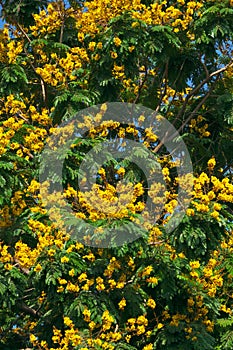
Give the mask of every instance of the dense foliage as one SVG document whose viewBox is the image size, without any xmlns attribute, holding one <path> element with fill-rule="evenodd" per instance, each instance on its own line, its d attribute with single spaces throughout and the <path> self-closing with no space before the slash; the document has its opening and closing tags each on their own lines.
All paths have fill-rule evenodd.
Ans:
<svg viewBox="0 0 233 350">
<path fill-rule="evenodd" d="M 1 1 L 2 17 L 7 23 L 0 32 L 0 288 L 0 349 L 11 350 L 28 348 L 42 350 L 132 349 L 151 350 L 230 350 L 233 346 L 233 240 L 232 236 L 233 202 L 232 165 L 233 97 L 232 30 L 233 0 L 168 1 L 116 0 L 76 1 Z M 88 118 L 78 121 L 88 128 L 84 137 L 73 142 L 64 163 L 62 183 L 64 190 L 62 195 L 71 206 L 76 218 L 93 225 L 97 239 L 107 224 L 117 228 L 127 222 L 130 232 L 144 217 L 139 238 L 127 244 L 105 248 L 88 246 L 88 233 L 83 243 L 70 235 L 56 211 L 48 213 L 40 192 L 39 171 L 46 139 L 56 133 L 60 124 L 71 119 L 82 109 L 99 104 L 100 111 L 98 128 Z M 176 168 L 178 164 L 150 128 L 143 129 L 143 115 L 133 125 L 101 119 L 108 108 L 105 102 L 125 102 L 151 108 L 164 117 L 177 129 L 188 149 L 193 165 L 193 186 L 190 203 L 181 223 L 170 233 L 165 228 L 171 216 L 182 203 L 177 202 L 177 189 L 179 185 Z M 96 183 L 85 196 L 77 184 L 79 167 L 88 151 L 106 141 L 117 137 L 130 139 L 144 145 L 160 165 L 166 187 L 164 206 L 155 225 L 146 220 L 145 204 L 147 197 L 159 199 L 156 183 L 148 190 L 144 171 L 128 160 L 111 158 L 95 173 Z M 123 179 L 128 180 L 123 184 L 122 201 L 127 204 L 118 210 L 111 210 L 113 203 L 121 199 L 118 182 Z M 152 169 L 156 168 L 146 152 L 137 156 Z M 89 203 L 96 193 L 101 200 L 97 208 Z M 126 197 L 131 190 L 133 197 Z"/>
</svg>

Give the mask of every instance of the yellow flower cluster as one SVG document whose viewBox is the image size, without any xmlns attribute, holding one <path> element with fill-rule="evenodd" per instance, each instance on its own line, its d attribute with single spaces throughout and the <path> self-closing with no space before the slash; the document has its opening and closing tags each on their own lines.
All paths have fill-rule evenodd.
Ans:
<svg viewBox="0 0 233 350">
<path fill-rule="evenodd" d="M 43 108 L 40 114 L 35 107 L 36 106 L 30 105 L 29 107 L 29 111 L 30 117 L 33 123 L 37 123 L 40 125 L 47 126 L 51 125 L 51 119 L 49 115 L 50 113 L 49 109 Z M 52 113 L 52 110 L 51 111 Z"/>
<path fill-rule="evenodd" d="M 149 266 L 145 267 L 141 273 L 140 274 L 141 277 L 149 276 L 153 270 L 153 268 L 150 264 Z"/>
<path fill-rule="evenodd" d="M 203 6 L 201 2 L 197 1 L 190 1 L 186 3 L 183 1 L 178 1 L 176 6 L 170 6 L 166 0 L 160 3 L 156 2 L 147 6 L 139 0 L 135 0 L 131 1 L 127 0 L 122 1 L 118 0 L 111 1 L 107 0 L 100 0 L 96 1 L 86 1 L 85 4 L 86 11 L 76 11 L 76 13 L 72 13 L 72 17 L 76 18 L 76 27 L 80 30 L 79 37 L 82 42 L 86 33 L 91 34 L 94 38 L 96 34 L 100 33 L 111 19 L 121 14 L 125 11 L 130 12 L 133 20 L 132 27 L 135 28 L 140 25 L 140 21 L 142 21 L 149 25 L 171 24 L 175 32 L 182 30 L 186 30 L 193 20 L 193 15 L 200 16 L 200 8 Z M 117 36 L 112 40 L 117 47 L 121 45 L 121 41 Z"/>
<path fill-rule="evenodd" d="M 217 177 L 209 175 L 203 171 L 199 176 L 194 178 L 194 187 L 192 193 L 193 199 L 192 204 L 193 208 L 189 208 L 186 212 L 188 216 L 195 216 L 195 211 L 202 213 L 209 213 L 214 219 L 219 220 L 220 212 L 222 208 L 221 202 L 229 203 L 233 203 L 233 186 L 230 181 L 227 177 L 220 180 Z M 216 164 L 215 158 L 211 158 L 208 162 L 208 168 L 211 174 Z"/>
<path fill-rule="evenodd" d="M 125 77 L 124 68 L 125 70 L 124 66 L 119 66 L 114 63 L 114 66 L 112 70 L 112 74 L 116 79 L 123 80 Z"/>
<path fill-rule="evenodd" d="M 9 33 L 8 27 L 5 25 L 3 29 L 0 30 L 0 62 L 4 63 L 8 63 L 7 46 L 7 44 L 10 38 Z"/>
<path fill-rule="evenodd" d="M 25 103 L 21 100 L 15 98 L 13 94 L 11 94 L 6 97 L 6 98 L 0 112 L 1 115 L 5 113 L 10 115 L 14 115 L 17 114 L 22 115 L 25 119 L 26 115 L 21 112 L 24 112 L 26 107 Z M 16 129 L 17 131 L 17 128 Z"/>
<path fill-rule="evenodd" d="M 56 64 L 45 64 L 43 68 L 38 67 L 37 69 L 36 67 L 36 73 L 41 76 L 44 81 L 49 84 L 53 86 L 57 86 L 59 83 L 61 84 L 65 83 L 65 76 L 60 72 L 59 68 L 57 68 Z"/>
<path fill-rule="evenodd" d="M 51 124 L 51 119 L 49 116 L 50 110 L 43 108 L 40 113 L 32 104 L 27 109 L 28 100 L 24 97 L 24 101 L 17 99 L 12 95 L 7 96 L 3 103 L 0 113 L 5 119 L 0 128 L 0 156 L 10 150 L 15 151 L 18 156 L 27 159 L 34 157 L 31 152 L 39 152 L 43 147 L 43 142 L 47 135 L 46 129 L 44 127 Z M 21 133 L 21 129 L 26 125 L 30 125 L 30 127 L 25 128 L 23 141 L 19 143 L 17 135 Z M 9 118 L 5 118 L 6 114 Z M 17 141 L 13 140 L 17 137 Z"/>
<path fill-rule="evenodd" d="M 22 42 L 18 42 L 11 40 L 7 45 L 7 55 L 9 60 L 9 64 L 15 63 L 18 56 L 23 50 L 23 47 L 24 43 Z"/>
<path fill-rule="evenodd" d="M 150 230 L 149 232 L 148 243 L 154 243 L 160 240 L 162 235 L 162 232 L 157 226 L 153 226 Z"/>
<path fill-rule="evenodd" d="M 57 3 L 50 3 L 47 8 L 47 11 L 43 10 L 38 14 L 34 14 L 33 16 L 35 21 L 35 25 L 31 26 L 30 29 L 35 37 L 37 37 L 41 35 L 50 34 L 55 32 L 60 29 L 62 24 L 64 15 L 65 15 L 65 11 L 63 5 L 63 3 L 59 2 L 55 2 Z"/>
<path fill-rule="evenodd" d="M 11 225 L 12 222 L 11 217 L 11 212 L 9 207 L 8 206 L 4 206 L 1 210 L 0 208 L 0 228 L 2 227 L 6 227 Z"/>
<path fill-rule="evenodd" d="M 39 254 L 38 249 L 33 249 L 31 248 L 26 244 L 20 241 L 18 241 L 15 245 L 15 251 L 14 258 L 19 264 L 22 268 L 30 268 L 34 265 Z"/>
<path fill-rule="evenodd" d="M 95 221 L 99 219 L 112 218 L 122 218 L 127 217 L 131 218 L 132 213 L 140 212 L 145 208 L 145 204 L 136 199 L 144 193 L 143 185 L 140 183 L 134 185 L 131 183 L 126 184 L 128 185 L 119 184 L 115 187 L 109 184 L 106 184 L 106 188 L 104 190 L 101 185 L 94 184 L 90 191 L 83 192 L 79 191 L 78 193 L 72 189 L 73 195 L 77 196 L 79 203 L 82 208 L 82 212 L 76 213 L 76 216 L 84 219 L 88 216 L 91 220 Z M 105 177 L 105 173 L 104 169 L 100 169 L 99 173 L 103 179 Z M 116 173 L 124 174 L 124 169 L 117 169 Z M 70 193 L 71 189 L 69 187 L 65 192 L 66 197 Z"/>
<path fill-rule="evenodd" d="M 203 286 L 209 296 L 214 297 L 215 297 L 217 290 L 218 287 L 222 287 L 223 283 L 223 277 L 218 269 L 219 262 L 214 258 L 210 258 L 208 262 L 204 268 L 203 269 L 203 274 L 201 278 L 199 280 L 200 282 Z"/>
<path fill-rule="evenodd" d="M 4 128 L 2 127 L 0 127 L 0 156 L 7 152 L 7 147 L 10 142 L 11 138 L 14 136 L 14 132 L 13 130 L 9 132 L 5 132 Z"/>
<path fill-rule="evenodd" d="M 21 214 L 24 208 L 27 206 L 25 200 L 23 198 L 23 192 L 21 191 L 16 191 L 12 197 L 11 200 L 12 207 L 12 211 L 13 215 L 17 216 Z"/>
<path fill-rule="evenodd" d="M 102 327 L 103 331 L 109 330 L 111 327 L 114 321 L 114 320 L 113 316 L 111 316 L 108 310 L 105 310 L 102 315 Z"/>
<path fill-rule="evenodd" d="M 11 270 L 13 266 L 12 264 L 13 260 L 12 256 L 11 255 L 8 251 L 9 246 L 5 245 L 0 242 L 0 262 L 3 263 L 4 263 L 4 268 L 7 270 Z"/>
<path fill-rule="evenodd" d="M 104 272 L 104 276 L 109 277 L 109 278 L 112 277 L 112 276 L 114 272 L 119 270 L 121 268 L 121 264 L 120 263 L 116 258 L 116 257 L 113 256 L 110 260 L 110 261 L 107 267 Z"/>
<path fill-rule="evenodd" d="M 194 322 L 195 324 L 199 319 L 206 327 L 207 332 L 213 332 L 213 323 L 208 319 L 208 315 L 209 311 L 204 304 L 204 299 L 202 295 L 197 295 L 195 296 L 190 296 L 187 300 L 187 308 L 188 314 L 183 314 L 177 313 L 173 315 L 169 314 L 169 310 L 164 310 L 162 313 L 164 323 L 165 322 L 169 321 L 169 325 L 174 327 L 178 327 L 182 321 L 187 340 L 188 339 L 193 339 L 194 335 L 194 331 L 190 324 Z"/>
<path fill-rule="evenodd" d="M 28 128 L 28 134 L 24 137 L 25 143 L 25 147 L 21 155 L 20 153 L 19 156 L 23 156 L 23 153 L 27 153 L 30 151 L 39 152 L 43 149 L 44 145 L 43 141 L 45 140 L 47 135 L 47 131 L 43 128 L 36 127 L 35 129 Z"/>
<path fill-rule="evenodd" d="M 97 337 L 93 338 L 91 332 L 96 326 L 95 322 L 91 321 L 89 315 L 87 322 L 89 322 L 89 326 L 90 332 L 89 337 L 86 333 L 85 335 L 76 328 L 73 321 L 67 316 L 62 317 L 65 329 L 63 334 L 61 330 L 54 327 L 53 332 L 52 340 L 54 344 L 59 344 L 59 348 L 64 350 L 71 346 L 74 347 L 79 346 L 79 350 L 86 350 L 96 347 L 107 350 L 114 350 L 115 346 L 111 345 L 113 341 L 115 343 L 121 340 L 122 336 L 120 332 L 113 331 L 109 331 L 114 320 L 110 314 L 108 310 L 105 310 L 102 315 L 102 325 Z M 55 348 L 48 348 L 48 345 L 46 341 L 39 342 L 36 336 L 31 333 L 30 340 L 34 346 L 40 346 L 41 349 L 48 350 L 48 349 L 52 350 Z M 84 314 L 90 315 L 89 310 L 85 309 Z"/>
<path fill-rule="evenodd" d="M 3 29 L 0 32 L 0 62 L 2 62 L 6 64 L 15 64 L 17 61 L 18 56 L 22 53 L 24 45 L 22 38 L 14 40 L 10 40 L 10 36 L 9 32 L 8 27 L 6 24 Z"/>
<path fill-rule="evenodd" d="M 164 79 L 162 84 L 161 89 L 158 93 L 158 96 L 163 99 L 162 100 L 164 104 L 167 104 L 173 100 L 173 104 L 178 106 L 182 104 L 184 101 L 187 95 L 191 90 L 192 89 L 188 87 L 187 86 L 183 92 L 177 92 L 176 90 L 169 86 L 168 82 Z M 156 72 L 152 72 L 149 74 L 156 75 Z M 177 27 L 173 30 L 176 31 Z M 175 22 L 172 24 L 175 24 L 176 20 Z"/>
<path fill-rule="evenodd" d="M 130 318 L 128 319 L 126 325 L 127 323 L 127 328 L 126 328 L 128 332 L 132 333 L 138 336 L 140 336 L 146 332 L 146 328 L 148 325 L 148 320 L 146 316 L 145 315 L 141 315 L 136 318 Z"/>
<path fill-rule="evenodd" d="M 147 305 L 151 308 L 154 309 L 156 307 L 156 303 L 153 298 L 149 298 L 147 301 Z"/>
<path fill-rule="evenodd" d="M 210 136 L 210 132 L 207 130 L 209 125 L 206 123 L 201 123 L 206 121 L 202 115 L 198 115 L 196 119 L 191 119 L 189 127 L 190 127 L 190 132 L 194 132 L 194 131 L 198 133 L 202 139 L 204 137 L 208 137 Z"/>
<path fill-rule="evenodd" d="M 122 298 L 120 302 L 118 304 L 120 310 L 124 310 L 124 309 L 126 305 L 126 299 L 124 298 Z"/>
</svg>

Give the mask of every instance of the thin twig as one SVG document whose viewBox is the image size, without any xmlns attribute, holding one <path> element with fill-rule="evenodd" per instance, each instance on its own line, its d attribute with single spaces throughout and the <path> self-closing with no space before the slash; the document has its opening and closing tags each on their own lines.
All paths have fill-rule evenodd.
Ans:
<svg viewBox="0 0 233 350">
<path fill-rule="evenodd" d="M 173 123 L 177 120 L 179 119 L 179 118 L 184 112 L 188 103 L 190 98 L 194 96 L 206 83 L 208 83 L 211 78 L 223 72 L 227 69 L 233 65 L 233 61 L 231 60 L 227 65 L 217 70 L 218 71 L 213 72 L 207 77 L 190 92 L 186 97 L 183 105 Z"/>
<path fill-rule="evenodd" d="M 47 103 L 46 92 L 44 80 L 43 80 L 40 75 L 40 82 L 42 93 L 43 99 L 44 104 L 45 102 L 45 106 L 47 106 Z M 31 45 L 32 42 L 30 38 L 23 28 L 19 23 L 15 23 Z M 37 74 L 36 69 L 30 59 L 29 61 L 30 65 L 34 71 L 37 76 L 38 74 L 38 72 Z M 28 58 L 29 56 L 29 55 L 27 50 L 24 46 L 24 51 L 27 56 Z"/>
</svg>

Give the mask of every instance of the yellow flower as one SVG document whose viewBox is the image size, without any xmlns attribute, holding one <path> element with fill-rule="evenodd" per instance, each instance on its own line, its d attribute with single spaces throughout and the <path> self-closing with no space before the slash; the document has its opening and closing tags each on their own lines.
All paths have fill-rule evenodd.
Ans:
<svg viewBox="0 0 233 350">
<path fill-rule="evenodd" d="M 145 268 L 144 269 L 142 273 L 142 277 L 149 275 L 150 275 L 153 270 L 153 268 L 150 264 L 150 266 L 148 266 Z"/>
<path fill-rule="evenodd" d="M 166 167 L 162 169 L 162 174 L 165 176 L 169 176 L 169 169 Z"/>
<path fill-rule="evenodd" d="M 8 263 L 7 262 L 4 266 L 5 269 L 9 271 L 12 270 L 13 267 L 12 264 Z"/>
<path fill-rule="evenodd" d="M 113 41 L 116 46 L 120 46 L 121 44 L 121 39 L 120 39 L 117 37 L 116 36 L 113 40 Z"/>
<path fill-rule="evenodd" d="M 125 338 L 127 343 L 129 343 L 130 339 L 131 339 L 131 335 L 126 335 L 126 337 Z"/>
<path fill-rule="evenodd" d="M 153 344 L 151 343 L 143 347 L 143 350 L 153 350 Z"/>
<path fill-rule="evenodd" d="M 139 23 L 137 22 L 133 22 L 131 26 L 133 27 L 131 28 L 135 28 L 135 27 L 139 26 Z"/>
<path fill-rule="evenodd" d="M 90 51 L 94 51 L 96 44 L 96 42 L 90 42 L 88 46 L 88 47 Z"/>
<path fill-rule="evenodd" d="M 194 302 L 193 298 L 189 298 L 187 301 L 188 307 L 190 307 L 194 306 L 195 302 Z"/>
<path fill-rule="evenodd" d="M 120 302 L 118 304 L 120 310 L 124 310 L 124 309 L 126 305 L 126 299 L 124 298 L 122 298 Z"/>
<path fill-rule="evenodd" d="M 69 258 L 66 256 L 65 256 L 61 258 L 61 263 L 65 263 L 69 262 Z"/>
<path fill-rule="evenodd" d="M 117 174 L 120 176 L 123 176 L 125 173 L 125 169 L 122 167 L 121 167 L 117 170 Z"/>
<path fill-rule="evenodd" d="M 135 46 L 130 46 L 128 49 L 130 53 L 135 49 Z"/>
<path fill-rule="evenodd" d="M 158 279 L 155 277 L 150 277 L 145 280 L 149 283 L 155 284 L 158 284 Z"/>
<path fill-rule="evenodd" d="M 215 210 L 215 211 L 212 212 L 211 215 L 214 219 L 217 219 L 219 216 L 219 212 Z"/>
<path fill-rule="evenodd" d="M 131 318 L 127 320 L 127 323 L 132 324 L 133 324 L 137 321 L 136 320 L 135 318 Z"/>
<path fill-rule="evenodd" d="M 204 132 L 202 135 L 203 137 L 207 137 L 210 136 L 210 132 L 208 131 Z"/>
<path fill-rule="evenodd" d="M 189 264 L 192 269 L 197 269 L 201 266 L 200 265 L 199 261 L 191 261 Z"/>
<path fill-rule="evenodd" d="M 58 280 L 61 285 L 66 284 L 67 284 L 67 280 L 65 279 L 59 278 Z"/>
<path fill-rule="evenodd" d="M 99 291 L 103 291 L 105 288 L 104 284 L 102 283 L 103 284 L 98 284 L 96 287 L 97 290 Z"/>
<path fill-rule="evenodd" d="M 87 280 L 87 274 L 86 273 L 82 273 L 78 278 L 78 280 L 80 283 L 86 280 Z"/>
<path fill-rule="evenodd" d="M 35 268 L 34 269 L 35 272 L 37 272 L 41 271 L 42 267 L 40 264 L 37 264 Z"/>
<path fill-rule="evenodd" d="M 69 327 L 73 327 L 74 326 L 72 321 L 69 317 L 65 316 L 64 319 L 64 324 Z"/>
<path fill-rule="evenodd" d="M 75 293 L 79 292 L 80 289 L 79 286 L 78 286 L 74 284 L 69 281 L 66 288 L 67 291 Z"/>
<path fill-rule="evenodd" d="M 98 171 L 98 174 L 102 176 L 104 179 L 106 177 L 106 173 L 104 168 L 100 168 Z"/>
<path fill-rule="evenodd" d="M 93 262 L 94 260 L 95 262 L 95 257 L 93 253 L 90 252 L 88 255 L 84 255 L 83 258 L 86 259 L 84 258 L 88 259 L 88 260 Z"/>
<path fill-rule="evenodd" d="M 125 284 L 123 283 L 125 282 L 119 282 L 116 284 L 116 288 L 119 289 L 123 289 Z"/>
<path fill-rule="evenodd" d="M 128 262 L 127 265 L 133 269 L 135 268 L 135 266 L 134 261 L 132 257 L 130 257 Z"/>
<path fill-rule="evenodd" d="M 53 249 L 49 249 L 48 252 L 49 257 L 50 256 L 54 256 L 55 252 L 55 250 Z"/>
<path fill-rule="evenodd" d="M 99 49 L 102 49 L 103 45 L 102 42 L 98 42 L 96 47 Z"/>
<path fill-rule="evenodd" d="M 78 39 L 81 43 L 83 41 L 85 36 L 84 33 L 80 32 L 78 34 Z"/>
<path fill-rule="evenodd" d="M 190 276 L 194 278 L 198 278 L 199 276 L 197 272 L 195 271 L 191 271 L 190 274 Z"/>
<path fill-rule="evenodd" d="M 193 209 L 189 208 L 186 210 L 186 214 L 189 216 L 194 216 L 195 213 Z"/>
<path fill-rule="evenodd" d="M 207 163 L 209 169 L 211 170 L 215 167 L 216 163 L 216 161 L 214 157 L 212 157 Z"/>
<path fill-rule="evenodd" d="M 154 309 L 156 306 L 156 302 L 153 300 L 155 299 L 149 298 L 147 302 L 147 304 L 150 308 Z"/>
<path fill-rule="evenodd" d="M 221 210 L 222 207 L 221 204 L 217 203 L 214 203 L 214 210 Z"/>
<path fill-rule="evenodd" d="M 142 325 L 147 326 L 148 324 L 148 319 L 144 316 L 142 315 L 138 317 L 136 322 L 137 322 L 138 325 Z"/>
<path fill-rule="evenodd" d="M 30 334 L 30 341 L 33 343 L 37 340 L 36 336 L 34 334 Z"/>
<path fill-rule="evenodd" d="M 95 328 L 96 324 L 94 321 L 89 322 L 89 325 L 88 325 L 91 331 L 92 330 Z"/>
<path fill-rule="evenodd" d="M 111 56 L 114 60 L 115 59 L 119 56 L 118 55 L 116 52 L 112 51 L 111 52 Z"/>
<path fill-rule="evenodd" d="M 192 334 L 192 327 L 188 327 L 184 329 L 185 331 L 186 332 L 190 334 L 191 332 Z"/>
<path fill-rule="evenodd" d="M 109 279 L 108 282 L 110 286 L 111 290 L 112 288 L 113 290 L 116 285 L 117 284 L 115 280 L 113 279 Z"/>
<path fill-rule="evenodd" d="M 84 317 L 84 319 L 86 322 L 90 322 L 90 318 L 91 314 L 90 310 L 89 310 L 86 308 L 85 308 L 82 313 L 83 313 Z"/>
<path fill-rule="evenodd" d="M 103 284 L 104 280 L 100 277 L 98 277 L 96 278 L 96 282 L 97 284 L 96 289 L 100 291 L 105 289 L 104 282 Z"/>
<path fill-rule="evenodd" d="M 74 277 L 75 273 L 75 270 L 73 269 L 72 268 L 69 272 L 69 276 Z"/>
<path fill-rule="evenodd" d="M 37 181 L 33 179 L 31 182 L 30 186 L 28 187 L 28 191 L 34 193 L 39 190 L 40 186 L 39 182 L 37 182 Z"/>
</svg>

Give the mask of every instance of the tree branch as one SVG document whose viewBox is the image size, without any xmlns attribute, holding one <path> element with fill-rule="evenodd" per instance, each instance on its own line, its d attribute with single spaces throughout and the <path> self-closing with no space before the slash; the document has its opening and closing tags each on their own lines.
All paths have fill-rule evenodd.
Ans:
<svg viewBox="0 0 233 350">
<path fill-rule="evenodd" d="M 39 309 L 37 310 L 34 309 L 28 306 L 23 302 L 22 301 L 18 303 L 18 306 L 21 311 L 29 315 L 30 315 L 35 318 L 38 318 L 42 316 L 40 312 L 39 313 Z"/>
<path fill-rule="evenodd" d="M 46 93 L 45 84 L 41 76 L 39 76 L 40 78 L 41 89 L 43 98 L 43 102 L 45 103 L 45 106 L 47 106 L 47 100 Z M 23 28 L 19 23 L 15 23 L 31 45 L 31 41 L 32 42 L 30 38 Z M 37 74 L 36 69 L 31 61 L 31 60 L 29 61 L 32 68 L 36 75 L 38 76 L 38 72 Z M 24 51 L 27 56 L 29 56 L 28 51 L 27 51 L 24 46 Z"/>
<path fill-rule="evenodd" d="M 184 103 L 178 114 L 173 123 L 177 120 L 179 119 L 179 118 L 184 112 L 188 103 L 190 98 L 196 94 L 205 84 L 209 82 L 211 78 L 223 72 L 227 69 L 233 65 L 233 60 L 231 60 L 227 65 L 210 74 L 188 94 L 187 95 L 185 99 Z"/>
</svg>

